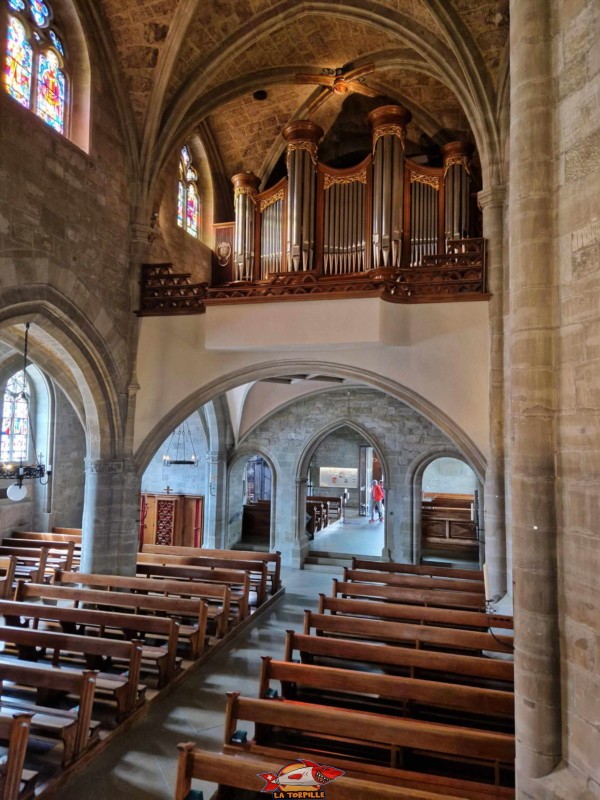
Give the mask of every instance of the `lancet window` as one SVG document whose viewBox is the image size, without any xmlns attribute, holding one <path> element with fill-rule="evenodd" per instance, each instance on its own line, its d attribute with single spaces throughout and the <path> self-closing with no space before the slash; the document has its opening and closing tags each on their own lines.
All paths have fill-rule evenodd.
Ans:
<svg viewBox="0 0 600 800">
<path fill-rule="evenodd" d="M 9 95 L 22 105 L 35 113 L 46 123 L 61 134 L 66 134 L 68 103 L 68 82 L 65 70 L 65 49 L 61 36 L 55 28 L 51 6 L 41 0 L 7 0 L 8 9 L 5 39 L 5 88 Z"/>
<path fill-rule="evenodd" d="M 200 213 L 200 204 L 197 185 L 198 175 L 192 163 L 191 155 L 188 147 L 184 146 L 180 151 L 178 193 L 177 224 L 195 238 L 199 236 Z"/>
<path fill-rule="evenodd" d="M 28 408 L 24 393 L 30 390 L 22 373 L 22 370 L 11 377 L 7 382 L 3 397 L 2 420 L 2 427 L 0 433 L 0 461 L 5 462 L 26 460 L 28 455 L 30 434 Z"/>
</svg>

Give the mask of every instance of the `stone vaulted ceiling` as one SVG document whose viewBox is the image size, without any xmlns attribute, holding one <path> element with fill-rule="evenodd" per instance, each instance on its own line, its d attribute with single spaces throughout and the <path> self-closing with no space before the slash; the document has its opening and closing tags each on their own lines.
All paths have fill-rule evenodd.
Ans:
<svg viewBox="0 0 600 800">
<path fill-rule="evenodd" d="M 296 74 L 309 72 L 318 75 L 323 68 L 335 68 L 350 63 L 374 63 L 374 70 L 364 78 L 367 84 L 389 99 L 404 103 L 413 111 L 416 131 L 423 131 L 432 139 L 440 130 L 476 139 L 466 103 L 496 109 L 495 91 L 501 76 L 508 29 L 508 0 L 377 0 L 368 3 L 357 0 L 327 4 L 304 0 L 99 0 L 112 39 L 143 152 L 151 161 L 163 136 L 161 160 L 203 121 L 211 132 L 223 172 L 230 175 L 243 168 L 259 172 L 271 164 L 284 123 L 299 116 L 318 88 L 298 82 Z M 333 97 L 311 117 L 327 130 L 334 123 L 343 101 Z M 268 99 L 261 104 L 252 98 L 253 91 L 263 88 L 268 91 Z"/>
</svg>

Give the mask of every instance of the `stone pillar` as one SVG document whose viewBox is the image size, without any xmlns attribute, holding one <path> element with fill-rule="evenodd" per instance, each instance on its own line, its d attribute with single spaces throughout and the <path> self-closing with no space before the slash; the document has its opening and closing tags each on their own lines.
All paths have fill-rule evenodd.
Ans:
<svg viewBox="0 0 600 800">
<path fill-rule="evenodd" d="M 484 523 L 485 555 L 489 584 L 488 590 L 489 598 L 497 600 L 508 592 L 505 506 L 504 397 L 504 261 L 503 255 L 505 186 L 496 186 L 479 192 L 478 198 L 483 214 L 483 235 L 486 240 L 487 254 L 487 289 L 491 296 L 488 307 L 489 315 L 490 346 L 489 400 L 490 412 L 489 455 L 485 477 L 484 496 Z"/>
<path fill-rule="evenodd" d="M 87 459 L 86 464 L 84 502 L 82 528 L 82 545 L 81 572 L 134 575 L 135 570 L 139 531 L 138 525 L 139 499 L 141 481 L 130 459 Z"/>
<path fill-rule="evenodd" d="M 314 269 L 315 235 L 315 212 L 317 151 L 318 143 L 323 135 L 323 130 L 316 124 L 307 120 L 298 120 L 290 123 L 283 128 L 283 135 L 287 142 L 287 160 L 288 182 L 286 244 L 287 272 L 302 272 Z"/>
<path fill-rule="evenodd" d="M 399 267 L 401 258 L 403 231 L 404 173 L 404 143 L 406 135 L 406 127 L 412 117 L 411 112 L 401 106 L 390 105 L 377 108 L 370 112 L 368 119 L 372 131 L 373 165 L 372 261 L 371 268 L 390 267 Z"/>
<path fill-rule="evenodd" d="M 555 458 L 554 312 L 556 301 L 552 190 L 553 186 L 553 102 L 551 16 L 546 0 L 510 0 L 510 82 L 511 90 L 509 243 L 509 305 L 507 375 L 510 403 L 508 411 L 508 457 L 510 466 L 515 624 L 515 675 L 517 792 L 519 797 L 540 796 L 534 780 L 551 772 L 561 760 L 561 726 L 556 547 Z"/>
<path fill-rule="evenodd" d="M 244 172 L 233 175 L 235 223 L 233 257 L 234 280 L 251 280 L 255 277 L 254 273 L 255 251 L 255 203 L 254 198 L 257 192 L 259 184 L 259 178 L 251 172 Z"/>
<path fill-rule="evenodd" d="M 278 502 L 277 536 L 275 549 L 281 551 L 283 565 L 300 569 L 310 552 L 310 542 L 306 529 L 306 500 L 308 492 L 308 478 L 296 480 L 296 493 L 297 503 L 296 510 L 290 502 Z"/>
<path fill-rule="evenodd" d="M 385 515 L 386 537 L 382 554 L 384 558 L 388 557 L 388 548 L 391 552 L 392 560 L 401 563 L 416 563 L 413 542 L 413 529 L 412 498 L 410 489 L 405 483 L 405 476 L 402 476 L 402 481 L 399 486 L 390 486 L 385 489 Z"/>
<path fill-rule="evenodd" d="M 219 451 L 209 451 L 207 455 L 207 487 L 205 508 L 203 546 L 210 549 L 215 548 L 222 549 L 227 547 L 227 510 L 226 506 L 227 490 L 227 455 Z"/>
</svg>

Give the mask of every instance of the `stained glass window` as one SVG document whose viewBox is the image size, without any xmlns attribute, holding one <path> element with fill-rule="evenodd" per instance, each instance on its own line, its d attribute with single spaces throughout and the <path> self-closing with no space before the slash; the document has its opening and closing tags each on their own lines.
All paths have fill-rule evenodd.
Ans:
<svg viewBox="0 0 600 800">
<path fill-rule="evenodd" d="M 37 98 L 36 113 L 46 122 L 62 134 L 64 126 L 66 84 L 64 75 L 60 69 L 58 58 L 52 50 L 40 53 L 38 63 L 37 86 Z"/>
<path fill-rule="evenodd" d="M 65 49 L 61 38 L 56 30 L 47 28 L 53 16 L 51 6 L 41 0 L 6 0 L 12 12 L 8 17 L 5 62 L 5 90 L 22 105 L 33 110 L 46 123 L 59 132 L 64 134 L 67 108 L 67 79 L 63 64 Z"/>
<path fill-rule="evenodd" d="M 19 372 L 8 380 L 4 394 L 2 414 L 2 427 L 0 431 L 0 461 L 6 462 L 27 460 L 29 447 L 29 421 L 28 406 L 25 397 L 25 393 L 28 389 L 23 373 Z"/>
<path fill-rule="evenodd" d="M 6 88 L 9 94 L 24 106 L 28 108 L 30 104 L 32 73 L 33 50 L 27 39 L 27 34 L 24 25 L 15 17 L 9 17 L 5 71 Z"/>
<path fill-rule="evenodd" d="M 198 177 L 197 173 L 192 164 L 192 159 L 188 146 L 183 146 L 180 152 L 178 191 L 177 224 L 195 237 L 199 236 L 200 204 L 196 182 Z"/>
</svg>

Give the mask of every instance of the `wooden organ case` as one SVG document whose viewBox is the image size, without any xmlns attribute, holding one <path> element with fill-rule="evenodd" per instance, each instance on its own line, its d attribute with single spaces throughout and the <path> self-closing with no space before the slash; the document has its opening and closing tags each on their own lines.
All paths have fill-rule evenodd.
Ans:
<svg viewBox="0 0 600 800">
<path fill-rule="evenodd" d="M 399 302 L 464 299 L 480 299 L 485 292 L 485 256 L 483 239 L 477 238 L 478 218 L 470 163 L 471 147 L 467 142 L 452 142 L 442 147 L 442 167 L 425 167 L 404 157 L 404 144 L 411 113 L 400 106 L 383 106 L 369 113 L 373 151 L 357 166 L 338 170 L 318 162 L 318 144 L 324 132 L 317 124 L 303 119 L 285 126 L 287 176 L 266 191 L 258 192 L 259 178 L 248 172 L 233 176 L 235 223 L 220 223 L 215 232 L 216 241 L 231 242 L 231 280 L 221 285 L 222 278 L 214 277 L 212 288 L 207 288 L 206 304 L 322 293 L 332 296 L 379 294 L 386 299 Z"/>
</svg>

